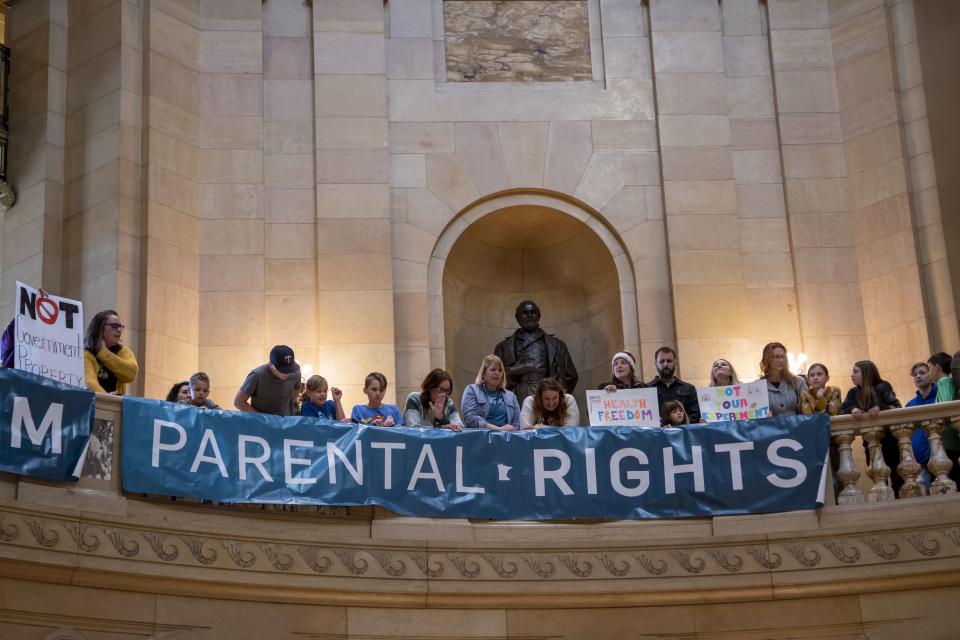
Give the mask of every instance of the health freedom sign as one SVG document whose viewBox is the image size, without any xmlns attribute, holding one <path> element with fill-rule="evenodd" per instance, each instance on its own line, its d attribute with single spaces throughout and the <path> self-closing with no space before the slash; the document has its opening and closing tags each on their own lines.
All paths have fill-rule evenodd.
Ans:
<svg viewBox="0 0 960 640">
<path fill-rule="evenodd" d="M 770 416 L 769 401 L 766 380 L 761 379 L 753 382 L 728 386 L 697 388 L 701 417 L 708 422 L 717 422 L 737 420 L 751 420 Z"/>
<path fill-rule="evenodd" d="M 77 468 L 89 438 L 95 405 L 95 396 L 92 391 L 78 389 L 29 373 L 12 369 L 0 369 L 0 471 L 62 481 L 75 480 L 79 472 Z"/>
<path fill-rule="evenodd" d="M 83 331 L 83 315 L 81 302 L 46 294 L 17 281 L 15 328 L 15 368 L 77 387 L 84 388 Z"/>
<path fill-rule="evenodd" d="M 589 422 L 591 426 L 660 427 L 661 423 L 657 392 L 656 388 L 643 388 L 639 389 L 626 389 L 609 392 L 601 390 L 587 390 L 586 394 Z"/>
<path fill-rule="evenodd" d="M 309 418 L 292 418 L 198 410 L 190 406 L 130 397 L 123 398 L 122 480 L 125 491 L 217 501 L 333 505 L 379 505 L 404 515 L 510 519 L 627 518 L 701 516 L 811 509 L 823 504 L 830 420 L 823 414 L 690 426 L 681 429 L 589 428 L 551 428 L 512 433 L 476 429 L 459 433 L 438 429 L 360 427 Z"/>
</svg>

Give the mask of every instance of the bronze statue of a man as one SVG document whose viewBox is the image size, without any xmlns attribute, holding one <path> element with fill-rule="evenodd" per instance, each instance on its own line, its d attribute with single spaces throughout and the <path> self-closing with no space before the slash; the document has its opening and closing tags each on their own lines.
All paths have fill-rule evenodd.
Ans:
<svg viewBox="0 0 960 640">
<path fill-rule="evenodd" d="M 525 300 L 516 307 L 515 318 L 520 328 L 496 345 L 494 353 L 503 361 L 507 376 L 507 387 L 516 394 L 521 405 L 526 397 L 534 394 L 538 384 L 543 378 L 552 376 L 561 381 L 566 391 L 572 393 L 578 380 L 578 374 L 564 342 L 553 335 L 545 333 L 539 326 L 541 315 L 539 307 L 532 300 Z"/>
</svg>

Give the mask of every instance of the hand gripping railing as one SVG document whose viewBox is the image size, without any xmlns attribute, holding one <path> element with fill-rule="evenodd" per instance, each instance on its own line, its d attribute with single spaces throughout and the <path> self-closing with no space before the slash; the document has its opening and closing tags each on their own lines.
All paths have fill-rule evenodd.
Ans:
<svg viewBox="0 0 960 640">
<path fill-rule="evenodd" d="M 924 429 L 930 444 L 930 457 L 927 467 L 932 477 L 930 496 L 957 492 L 956 483 L 948 477 L 953 465 L 943 449 L 942 438 L 944 430 L 952 425 L 960 425 L 960 400 L 944 403 L 884 411 L 873 417 L 838 416 L 831 418 L 831 436 L 837 449 L 838 459 L 835 475 L 842 485 L 837 500 L 838 504 L 853 504 L 868 501 L 886 501 L 896 499 L 890 480 L 892 472 L 882 454 L 881 441 L 887 430 L 896 439 L 899 452 L 899 461 L 895 472 L 904 480 L 899 492 L 899 498 L 918 497 L 925 495 L 919 479 L 922 468 L 914 456 L 911 439 L 916 428 Z M 873 483 L 865 494 L 857 485 L 861 475 L 855 464 L 852 444 L 856 436 L 862 436 L 869 452 L 866 474 Z"/>
</svg>

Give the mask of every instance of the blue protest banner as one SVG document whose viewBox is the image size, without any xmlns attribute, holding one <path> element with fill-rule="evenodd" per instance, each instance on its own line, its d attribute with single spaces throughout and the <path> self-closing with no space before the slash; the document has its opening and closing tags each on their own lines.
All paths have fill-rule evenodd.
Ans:
<svg viewBox="0 0 960 640">
<path fill-rule="evenodd" d="M 27 372 L 11 369 L 0 369 L 0 471 L 61 481 L 77 480 L 73 473 L 89 438 L 95 407 L 95 394 L 91 391 L 64 384 Z"/>
<path fill-rule="evenodd" d="M 815 508 L 823 503 L 830 420 L 824 414 L 689 426 L 681 429 L 587 428 L 549 428 L 515 434 L 495 431 L 359 427 L 309 418 L 292 418 L 198 410 L 189 406 L 135 398 L 123 398 L 122 480 L 125 491 L 229 502 L 292 503 L 330 505 L 379 505 L 404 515 L 508 519 L 629 518 L 699 516 L 769 512 Z"/>
</svg>

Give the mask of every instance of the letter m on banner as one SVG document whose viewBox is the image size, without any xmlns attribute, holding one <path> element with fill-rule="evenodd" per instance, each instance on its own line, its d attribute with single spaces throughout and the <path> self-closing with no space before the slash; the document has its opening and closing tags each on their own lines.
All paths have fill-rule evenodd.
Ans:
<svg viewBox="0 0 960 640">
<path fill-rule="evenodd" d="M 11 422 L 11 448 L 21 449 L 24 428 L 33 446 L 41 447 L 48 431 L 52 431 L 51 442 L 51 453 L 59 455 L 62 449 L 62 433 L 63 403 L 51 403 L 40 423 L 40 427 L 37 427 L 30 409 L 28 398 L 16 396 L 14 400 Z"/>
<path fill-rule="evenodd" d="M 47 378 L 14 369 L 0 369 L 0 471 L 61 481 L 75 481 L 74 472 L 89 438 L 95 411 L 94 393 L 90 391 L 63 384 Z"/>
</svg>

